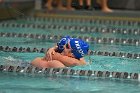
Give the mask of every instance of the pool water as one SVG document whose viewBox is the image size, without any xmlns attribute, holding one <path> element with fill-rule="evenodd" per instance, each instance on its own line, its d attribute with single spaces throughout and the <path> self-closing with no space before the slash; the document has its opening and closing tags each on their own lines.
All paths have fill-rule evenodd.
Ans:
<svg viewBox="0 0 140 93">
<path fill-rule="evenodd" d="M 90 56 L 92 59 L 92 65 L 73 67 L 78 69 L 93 70 L 98 70 L 105 71 L 103 70 L 112 71 L 131 72 L 140 73 L 139 67 L 140 63 L 139 64 L 139 59 L 135 59 L 125 58 L 117 57 L 103 56 L 94 55 Z M 31 39 L 25 38 L 11 38 L 1 37 L 0 42 L 2 46 L 10 46 L 14 47 L 14 46 L 18 47 L 22 47 L 21 46 L 26 48 L 29 47 L 34 48 L 35 45 L 36 47 L 37 48 L 48 48 L 56 44 L 54 43 L 56 42 L 52 42 L 44 40 Z M 9 64 L 14 65 L 19 65 L 18 62 L 19 64 L 18 60 L 20 60 L 23 64 L 24 60 L 26 62 L 30 62 L 36 57 L 40 56 L 40 57 L 44 56 L 44 53 L 28 53 L 10 52 L 5 52 L 1 51 L 0 56 L 1 56 L 0 61 L 1 59 L 1 63 L 5 64 L 6 62 L 4 61 L 8 61 Z M 126 48 L 129 49 L 130 46 L 124 46 L 124 49 L 122 46 L 119 50 L 118 46 L 120 45 L 110 45 L 110 48 L 108 44 L 107 46 L 101 44 L 97 44 L 93 45 L 91 44 L 90 46 L 92 51 L 94 46 L 94 49 L 105 51 L 118 51 L 129 52 L 130 50 L 126 50 Z M 139 54 L 139 47 L 135 46 L 133 46 L 138 48 L 133 49 L 133 51 L 137 51 Z M 89 58 L 87 55 L 85 58 L 87 62 L 89 62 Z M 11 64 L 13 62 L 10 62 L 14 60 L 14 62 L 15 63 Z M 135 68 L 132 67 L 135 66 Z M 133 48 L 132 45 L 131 47 Z M 17 60 L 17 64 L 16 62 Z"/>
<path fill-rule="evenodd" d="M 50 76 L 32 75 L 21 74 L 6 72 L 0 72 L 0 93 L 32 93 L 30 92 L 39 93 L 67 93 L 65 92 L 72 93 L 138 93 L 140 92 L 140 88 L 139 81 L 131 80 L 120 79 L 106 78 L 101 78 L 73 77 L 68 77 L 62 76 L 56 77 Z M 127 58 L 119 57 L 104 56 L 98 55 L 91 55 L 92 62 L 93 63 L 85 66 L 82 66 L 72 67 L 74 69 L 91 70 L 112 71 L 124 72 L 135 73 L 140 73 L 140 59 Z M 66 35 L 73 36 L 73 34 L 79 36 L 104 37 L 113 38 L 111 37 L 120 38 L 129 38 L 140 39 L 139 35 L 133 36 L 135 35 L 129 35 L 104 33 L 104 35 L 101 33 L 83 33 L 76 31 L 68 31 L 63 29 L 60 34 L 60 30 L 54 29 L 29 28 L 23 27 L 24 28 L 16 27 L 10 27 L 12 26 L 6 27 L 0 26 L 0 32 L 19 33 L 45 34 L 60 35 Z M 43 48 L 48 48 L 54 46 L 57 42 L 57 40 L 47 40 L 24 37 L 0 37 L 0 46 L 19 47 L 17 48 L 22 47 L 26 48 L 28 47 L 33 48 L 35 47 L 40 49 Z M 36 57 L 40 57 L 44 56 L 44 53 L 34 53 L 24 52 L 26 53 L 20 52 L 8 52 L 0 51 L 0 65 L 11 65 L 15 66 L 19 65 L 24 66 L 28 66 L 31 61 Z M 118 52 L 132 53 L 136 53 L 140 54 L 140 49 L 139 45 L 132 45 L 110 44 L 100 44 L 96 43 L 88 42 L 91 50 L 101 51 Z M 26 20 L 15 20 L 10 22 L 14 22 L 20 24 L 28 24 L 30 23 Z M 31 20 L 30 24 L 49 24 L 49 22 L 44 23 L 41 21 L 35 21 Z M 88 63 L 90 58 L 86 55 L 85 59 Z M 65 25 L 65 21 L 64 23 L 61 23 L 61 25 Z M 66 24 L 70 25 L 72 24 L 68 23 Z M 77 25 L 73 23 L 72 25 Z M 87 24 L 88 26 L 92 24 Z"/>
<path fill-rule="evenodd" d="M 0 92 L 3 93 L 33 93 L 31 92 L 36 93 L 67 93 L 105 93 L 130 93 L 134 92 L 135 93 L 139 93 L 139 86 L 140 86 L 138 82 L 133 81 L 122 80 L 104 79 L 97 78 L 93 79 L 87 78 L 76 78 L 58 77 L 49 77 L 39 76 L 21 75 L 17 75 L 19 76 L 12 74 L 14 73 L 0 73 Z"/>
</svg>

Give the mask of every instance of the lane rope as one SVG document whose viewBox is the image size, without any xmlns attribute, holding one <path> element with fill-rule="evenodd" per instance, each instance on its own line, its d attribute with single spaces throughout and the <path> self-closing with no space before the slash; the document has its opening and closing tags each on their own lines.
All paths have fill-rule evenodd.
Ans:
<svg viewBox="0 0 140 93">
<path fill-rule="evenodd" d="M 82 39 L 86 41 L 87 42 L 95 44 L 95 43 L 102 44 L 114 44 L 129 45 L 133 45 L 138 46 L 140 45 L 140 41 L 139 39 L 127 38 L 126 39 L 122 38 L 112 38 L 98 37 L 81 36 L 78 36 L 74 35 L 70 37 Z M 23 33 L 19 33 L 11 32 L 13 33 L 5 32 L 0 32 L 0 37 L 16 37 L 31 38 L 35 39 L 50 40 L 56 40 L 54 41 L 58 40 L 57 41 L 61 39 L 63 37 L 65 36 L 58 35 L 48 34 L 50 35 L 44 34 L 37 34 Z"/>
<path fill-rule="evenodd" d="M 51 23 L 49 24 L 35 24 L 27 23 L 29 24 L 21 23 L 15 23 L 7 22 L 9 23 L 5 22 L 1 22 L 3 23 L 0 23 L 0 26 L 3 27 L 12 27 L 16 28 L 14 27 L 23 28 L 33 28 L 46 29 L 50 30 L 48 29 L 63 30 L 76 31 L 84 33 L 82 34 L 87 33 L 110 33 L 115 34 L 130 35 L 134 35 L 139 36 L 140 34 L 140 28 L 138 27 L 126 27 L 126 28 L 123 26 L 124 27 L 120 26 L 121 27 L 117 26 L 110 26 L 100 25 L 84 26 L 78 26 L 74 24 L 75 25 L 71 25 L 63 24 L 64 25 Z"/>
<path fill-rule="evenodd" d="M 134 53 L 129 53 L 119 52 L 115 52 L 101 51 L 94 51 L 90 50 L 88 54 L 91 55 L 107 56 L 114 57 L 130 58 L 135 59 L 140 59 L 140 54 Z M 41 53 L 46 53 L 44 52 L 48 50 L 45 48 L 39 48 L 41 49 L 37 48 L 33 48 L 27 47 L 28 48 L 20 47 L 14 47 L 4 46 L 0 46 L 0 51 L 9 52 L 15 52 L 30 53 L 34 53 L 32 52 Z"/>
<path fill-rule="evenodd" d="M 0 72 L 10 72 L 19 73 L 34 74 L 41 74 L 47 76 L 51 75 L 52 76 L 84 76 L 92 78 L 99 77 L 114 78 L 123 79 L 127 79 L 138 80 L 139 82 L 140 78 L 140 74 L 138 73 L 134 73 L 122 72 L 118 72 L 102 71 L 86 70 L 76 70 L 69 68 L 42 68 L 44 69 L 40 68 L 39 68 L 31 66 L 24 67 L 22 66 L 10 66 L 0 65 Z"/>
</svg>

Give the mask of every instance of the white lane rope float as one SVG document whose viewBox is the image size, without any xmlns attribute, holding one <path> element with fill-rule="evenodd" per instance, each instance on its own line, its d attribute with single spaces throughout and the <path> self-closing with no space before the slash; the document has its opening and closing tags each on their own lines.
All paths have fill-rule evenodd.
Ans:
<svg viewBox="0 0 140 93">
<path fill-rule="evenodd" d="M 119 52 L 112 52 L 104 51 L 106 52 L 102 51 L 94 51 L 90 50 L 88 54 L 91 55 L 107 56 L 112 57 L 116 57 L 129 58 L 136 59 L 140 59 L 140 54 L 135 53 L 131 53 Z M 28 53 L 26 52 L 31 53 L 35 52 L 38 53 L 46 53 L 44 52 L 48 50 L 45 48 L 39 48 L 33 47 L 35 48 L 25 47 L 27 48 L 21 47 L 16 47 L 4 46 L 0 46 L 0 51 L 9 52 L 17 52 Z"/>
<path fill-rule="evenodd" d="M 56 76 L 84 76 L 92 78 L 98 77 L 111 78 L 125 79 L 138 80 L 139 82 L 140 78 L 140 74 L 138 73 L 134 73 L 122 72 L 118 72 L 112 71 L 114 72 L 106 71 L 102 71 L 86 70 L 76 70 L 69 68 L 39 68 L 31 66 L 25 66 L 27 67 L 19 66 L 10 66 L 0 65 L 0 72 L 11 72 L 20 74 L 24 73 L 29 74 L 41 74 L 49 76 L 49 75 L 53 76 L 51 75 Z"/>
</svg>

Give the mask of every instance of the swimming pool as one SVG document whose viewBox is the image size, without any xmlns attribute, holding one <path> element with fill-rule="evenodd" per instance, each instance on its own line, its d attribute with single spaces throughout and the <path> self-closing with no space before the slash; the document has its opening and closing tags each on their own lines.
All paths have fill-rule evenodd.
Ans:
<svg viewBox="0 0 140 93">
<path fill-rule="evenodd" d="M 90 70 L 91 71 L 95 71 L 94 74 L 97 74 L 100 70 L 99 74 L 106 71 L 113 72 L 121 72 L 134 73 L 140 73 L 139 65 L 140 57 L 140 32 L 139 23 L 131 21 L 122 21 L 114 20 L 116 21 L 104 20 L 91 20 L 64 18 L 36 18 L 30 17 L 25 19 L 20 19 L 1 22 L 0 27 L 0 65 L 7 66 L 5 65 L 10 65 L 15 67 L 19 65 L 27 67 L 30 61 L 39 56 L 43 56 L 44 54 L 42 49 L 46 49 L 54 45 L 62 36 L 69 35 L 73 37 L 77 37 L 86 40 L 90 45 L 90 49 L 92 50 L 91 55 L 92 64 L 84 66 L 70 68 L 76 71 L 86 71 Z M 37 92 L 43 93 L 47 92 L 52 93 L 65 93 L 63 92 L 74 93 L 80 92 L 87 93 L 93 92 L 100 93 L 133 93 L 131 92 L 140 93 L 139 80 L 137 79 L 127 79 L 132 76 L 130 76 L 126 79 L 118 78 L 113 78 L 112 73 L 107 77 L 99 77 L 95 75 L 88 77 L 78 74 L 72 73 L 74 74 L 70 76 L 60 75 L 51 75 L 30 73 L 21 73 L 9 72 L 2 70 L 0 77 L 0 92 L 5 93 L 15 93 L 32 92 L 39 93 Z M 89 62 L 89 57 L 85 57 L 86 61 Z"/>
</svg>

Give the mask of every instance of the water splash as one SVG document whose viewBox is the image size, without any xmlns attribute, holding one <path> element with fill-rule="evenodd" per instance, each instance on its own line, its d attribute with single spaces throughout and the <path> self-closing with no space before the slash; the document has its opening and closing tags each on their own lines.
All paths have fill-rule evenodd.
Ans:
<svg viewBox="0 0 140 93">
<path fill-rule="evenodd" d="M 29 62 L 19 59 L 17 59 L 11 56 L 7 56 L 9 57 L 3 57 L 3 62 L 5 65 L 18 66 L 25 66 L 23 67 L 28 66 L 31 64 Z"/>
</svg>

